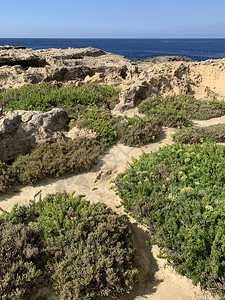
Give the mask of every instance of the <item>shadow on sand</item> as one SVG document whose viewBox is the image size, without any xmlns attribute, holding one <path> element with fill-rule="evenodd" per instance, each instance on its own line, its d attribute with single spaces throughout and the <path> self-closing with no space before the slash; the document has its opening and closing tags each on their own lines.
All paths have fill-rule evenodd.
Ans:
<svg viewBox="0 0 225 300">
<path fill-rule="evenodd" d="M 137 223 L 131 223 L 131 227 L 133 231 L 134 241 L 134 245 L 137 251 L 140 268 L 140 277 L 137 283 L 133 287 L 132 291 L 127 295 L 121 296 L 123 297 L 118 297 L 118 300 L 132 300 L 139 296 L 145 297 L 156 292 L 158 285 L 164 280 L 158 280 L 155 278 L 155 274 L 159 269 L 156 261 L 152 254 L 151 247 L 149 244 L 150 239 L 149 232 L 142 226 Z M 111 299 L 106 299 L 109 300 Z"/>
</svg>

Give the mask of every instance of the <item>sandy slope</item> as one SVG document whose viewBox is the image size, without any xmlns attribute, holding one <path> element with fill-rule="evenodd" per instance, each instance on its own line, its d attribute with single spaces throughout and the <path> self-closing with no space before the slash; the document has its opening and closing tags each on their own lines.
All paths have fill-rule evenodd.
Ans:
<svg viewBox="0 0 225 300">
<path fill-rule="evenodd" d="M 71 192 L 75 190 L 77 194 L 85 194 L 91 202 L 102 202 L 106 204 L 119 214 L 124 214 L 122 207 L 118 208 L 120 201 L 113 191 L 109 189 L 110 185 L 109 180 L 115 176 L 114 170 L 121 172 L 125 169 L 126 162 L 131 160 L 132 157 L 139 157 L 143 151 L 147 152 L 156 151 L 164 145 L 173 143 L 171 135 L 175 130 L 168 128 L 164 128 L 161 137 L 153 143 L 143 147 L 129 147 L 119 144 L 115 145 L 102 156 L 97 166 L 89 172 L 83 173 L 79 175 L 67 176 L 60 179 L 52 180 L 47 180 L 33 186 L 23 187 L 17 187 L 10 193 L 0 197 L 0 205 L 3 209 L 10 210 L 15 203 L 24 204 L 28 203 L 29 199 L 33 199 L 35 194 L 41 190 L 42 197 L 49 193 L 62 192 Z M 134 288 L 131 294 L 120 298 L 124 300 L 190 300 L 194 299 L 205 300 L 219 299 L 203 291 L 198 287 L 194 287 L 190 280 L 175 273 L 172 268 L 166 266 L 165 260 L 157 258 L 159 251 L 157 246 L 151 247 L 145 244 L 149 238 L 147 230 L 142 226 L 136 223 L 134 219 L 130 218 L 134 234 L 134 240 L 138 250 L 140 259 L 140 263 L 143 269 L 142 280 Z M 213 124 L 225 122 L 225 118 L 219 118 L 213 120 Z M 201 121 L 201 126 L 207 126 L 210 121 Z"/>
</svg>

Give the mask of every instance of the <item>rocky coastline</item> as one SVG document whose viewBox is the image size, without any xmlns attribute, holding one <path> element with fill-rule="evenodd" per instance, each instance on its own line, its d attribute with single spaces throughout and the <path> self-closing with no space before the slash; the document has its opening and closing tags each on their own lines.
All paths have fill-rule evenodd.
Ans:
<svg viewBox="0 0 225 300">
<path fill-rule="evenodd" d="M 44 49 L 38 50 L 26 49 L 22 49 L 14 47 L 7 49 L 3 48 L 0 48 L 0 89 L 14 88 L 19 87 L 25 84 L 35 84 L 45 82 L 58 85 L 66 84 L 64 85 L 79 86 L 85 84 L 109 85 L 121 88 L 120 97 L 120 103 L 117 107 L 118 111 L 136 106 L 144 99 L 159 95 L 165 96 L 169 95 L 186 94 L 190 94 L 199 99 L 223 99 L 225 95 L 224 77 L 225 79 L 225 59 L 209 60 L 198 62 L 185 57 L 167 56 L 169 57 L 156 57 L 139 60 L 130 60 L 120 55 L 109 53 L 99 49 L 91 48 L 84 48 L 80 49 L 70 48 L 64 50 L 60 49 Z"/>
<path fill-rule="evenodd" d="M 152 238 L 151 227 L 128 214 L 121 203 L 121 198 L 114 188 L 117 176 L 125 172 L 126 167 L 146 153 L 153 153 L 176 143 L 172 136 L 180 131 L 180 124 L 186 129 L 195 129 L 197 133 L 202 128 L 209 132 L 210 138 L 218 137 L 216 142 L 224 145 L 225 119 L 225 109 L 224 102 L 203 100 L 221 100 L 225 98 L 225 59 L 213 60 L 198 62 L 182 56 L 168 56 L 131 60 L 119 55 L 92 48 L 74 49 L 47 49 L 35 50 L 5 45 L 0 48 L 0 92 L 7 93 L 0 106 L 0 209 L 6 215 L 16 205 L 23 205 L 22 214 L 32 198 L 35 204 L 38 197 L 46 197 L 60 193 L 67 193 L 71 195 L 86 195 L 91 205 L 104 204 L 119 216 L 125 217 L 132 231 L 132 240 L 137 256 L 138 267 L 140 271 L 138 282 L 134 284 L 128 294 L 116 296 L 117 300 L 158 300 L 163 299 L 192 300 L 196 299 L 218 300 L 220 295 L 211 294 L 211 290 L 202 290 L 199 284 L 195 287 L 189 277 L 178 275 L 162 256 L 161 248 L 156 245 L 149 245 Z M 7 299 L 28 299 L 32 300 L 49 299 L 92 299 L 83 297 L 62 297 L 64 289 L 69 290 L 63 282 L 57 293 L 38 276 L 42 280 L 39 287 L 26 291 L 16 289 L 22 293 L 29 293 L 29 298 L 9 296 L 9 292 L 0 290 L 0 296 L 5 293 Z M 86 89 L 79 94 L 89 96 L 87 103 L 76 95 L 68 92 L 71 102 L 66 102 L 61 93 L 61 89 L 79 90 L 84 88 L 97 90 L 89 94 Z M 156 175 L 150 180 L 157 181 L 166 179 L 162 183 L 170 184 L 169 171 L 159 162 Z M 11 108 L 7 107 L 9 101 L 21 104 L 27 96 L 44 106 L 33 108 L 30 101 L 27 107 Z M 22 95 L 10 94 L 6 90 L 20 87 L 25 88 Z M 188 188 L 191 192 L 194 188 L 185 186 L 181 191 L 183 201 L 189 200 L 190 196 L 186 192 Z M 148 108 L 156 107 L 150 103 L 155 100 L 157 105 L 163 99 L 159 110 L 155 116 Z M 195 159 L 195 152 L 185 152 L 183 161 L 189 166 L 191 154 Z M 46 104 L 41 97 L 39 103 L 35 97 L 38 91 L 33 88 L 41 88 L 41 95 L 47 95 Z M 57 99 L 57 95 L 50 95 L 50 89 L 59 91 L 60 102 L 55 101 L 53 106 L 52 101 Z M 141 186 L 149 178 L 140 177 L 136 186 Z M 13 272 L 18 269 L 2 267 L 2 271 Z M 153 173 L 137 170 L 139 176 Z M 131 139 L 130 144 L 120 137 L 124 136 Z M 2 254 L 2 261 L 6 267 L 7 262 Z M 104 296 L 104 300 L 112 300 L 111 296 Z M 197 190 L 201 177 L 195 184 Z M 179 185 L 184 184 L 182 175 Z M 170 213 L 175 206 L 172 201 Z M 60 211 L 56 204 L 57 216 Z M 174 152 L 180 153 L 184 150 L 180 149 Z M 26 84 L 39 84 L 27 86 L 21 87 Z M 9 291 L 14 289 L 8 284 Z M 89 233 L 87 243 L 91 241 Z M 199 140 L 206 138 L 199 135 Z M 104 239 L 104 246 L 109 244 Z M 32 88 L 32 96 L 28 88 Z M 171 117 L 171 122 L 165 122 Z M 190 142 L 189 134 L 186 138 Z M 143 104 L 147 106 L 140 109 Z M 96 97 L 92 99 L 94 92 Z M 218 178 L 222 177 L 219 172 Z M 210 205 L 205 206 L 212 209 Z"/>
</svg>

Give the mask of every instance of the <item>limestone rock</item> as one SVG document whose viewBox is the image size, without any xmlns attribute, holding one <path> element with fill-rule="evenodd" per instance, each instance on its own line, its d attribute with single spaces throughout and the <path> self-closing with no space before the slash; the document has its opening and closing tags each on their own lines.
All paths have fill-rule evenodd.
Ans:
<svg viewBox="0 0 225 300">
<path fill-rule="evenodd" d="M 136 106 L 144 99 L 158 95 L 163 95 L 192 94 L 198 99 L 221 99 L 225 97 L 225 59 L 211 60 L 199 62 L 191 60 L 185 57 L 156 57 L 139 60 L 129 60 L 122 56 L 105 52 L 101 50 L 93 48 L 85 48 L 79 49 L 69 48 L 64 50 L 60 49 L 43 49 L 39 50 L 25 49 L 5 49 L 0 50 L 0 89 L 7 88 L 18 87 L 28 83 L 32 84 L 37 83 L 47 82 L 58 85 L 63 84 L 74 86 L 79 86 L 83 84 L 92 84 L 109 85 L 117 87 L 121 89 L 120 102 L 124 109 Z"/>
<path fill-rule="evenodd" d="M 64 110 L 56 108 L 50 111 L 45 113 L 32 111 L 18 111 L 5 113 L 4 112 L 0 118 L 0 161 L 5 162 L 14 160 L 17 156 L 26 154 L 32 149 L 39 143 L 48 142 L 58 142 L 67 140 L 66 136 L 61 132 L 69 121 L 67 114 Z"/>
<path fill-rule="evenodd" d="M 98 134 L 90 129 L 86 128 L 79 128 L 76 126 L 75 125 L 72 129 L 67 132 L 65 132 L 65 136 L 70 139 L 74 139 L 78 137 L 84 138 L 84 137 L 92 139 L 94 138 L 94 139 L 98 137 Z"/>
<path fill-rule="evenodd" d="M 193 60 L 189 58 L 184 56 L 154 56 L 156 57 L 151 57 L 143 59 L 133 59 L 132 62 L 141 64 L 146 63 L 152 63 L 152 65 L 155 64 L 171 62 L 179 61 L 186 62 L 190 62 Z"/>
</svg>

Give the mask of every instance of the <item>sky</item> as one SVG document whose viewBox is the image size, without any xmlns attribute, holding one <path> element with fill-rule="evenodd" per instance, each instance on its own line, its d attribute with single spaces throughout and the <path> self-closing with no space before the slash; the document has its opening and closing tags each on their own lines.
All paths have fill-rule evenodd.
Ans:
<svg viewBox="0 0 225 300">
<path fill-rule="evenodd" d="M 0 0 L 0 38 L 90 38 L 198 38 L 225 38 L 225 0 L 220 0 L 145 0 L 116 0 L 112 1 L 108 0 L 53 0 Z"/>
</svg>

